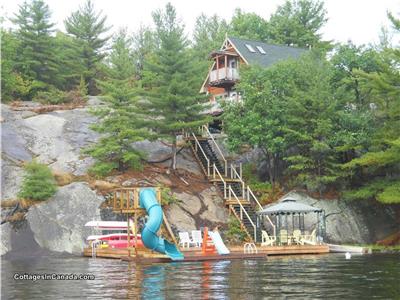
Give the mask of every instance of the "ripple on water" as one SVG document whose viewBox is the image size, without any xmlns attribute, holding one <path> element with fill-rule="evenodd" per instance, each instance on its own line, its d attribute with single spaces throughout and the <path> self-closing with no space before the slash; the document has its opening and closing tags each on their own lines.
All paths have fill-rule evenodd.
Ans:
<svg viewBox="0 0 400 300">
<path fill-rule="evenodd" d="M 266 261 L 260 260 L 157 264 L 149 265 L 122 262 L 117 260 L 77 258 L 38 258 L 26 260 L 2 262 L 2 299 L 129 299 L 276 299 L 400 299 L 399 281 L 400 275 L 400 255 L 353 255 L 351 260 L 345 260 L 343 255 L 332 255 L 289 257 L 272 257 Z M 96 276 L 96 280 L 78 281 L 15 281 L 12 276 L 16 273 L 90 273 Z"/>
</svg>

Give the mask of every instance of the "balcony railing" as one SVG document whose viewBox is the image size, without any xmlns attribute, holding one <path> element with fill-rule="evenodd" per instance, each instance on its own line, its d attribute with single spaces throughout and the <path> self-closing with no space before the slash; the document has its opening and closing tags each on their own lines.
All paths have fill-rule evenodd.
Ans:
<svg viewBox="0 0 400 300">
<path fill-rule="evenodd" d="M 237 69 L 236 68 L 224 67 L 216 70 L 212 70 L 210 73 L 210 82 L 212 82 L 220 80 L 230 80 L 234 81 L 239 79 L 239 73 Z"/>
</svg>

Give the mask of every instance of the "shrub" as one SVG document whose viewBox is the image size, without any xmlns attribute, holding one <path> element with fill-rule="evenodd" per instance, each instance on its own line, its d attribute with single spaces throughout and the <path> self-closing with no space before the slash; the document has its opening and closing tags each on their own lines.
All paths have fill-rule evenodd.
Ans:
<svg viewBox="0 0 400 300">
<path fill-rule="evenodd" d="M 160 187 L 161 191 L 161 204 L 164 205 L 168 205 L 179 202 L 179 201 L 173 194 L 170 188 L 166 187 Z"/>
<path fill-rule="evenodd" d="M 228 225 L 228 229 L 225 233 L 225 238 L 230 242 L 241 242 L 245 241 L 247 236 L 245 232 L 241 227 L 240 221 L 236 218 L 232 216 L 229 218 Z"/>
<path fill-rule="evenodd" d="M 66 93 L 53 87 L 51 87 L 46 91 L 39 91 L 34 98 L 34 100 L 43 104 L 58 104 L 65 103 L 67 99 L 66 98 Z"/>
<path fill-rule="evenodd" d="M 50 169 L 45 165 L 37 162 L 34 160 L 24 166 L 26 173 L 24 177 L 21 189 L 18 195 L 21 198 L 36 200 L 45 200 L 52 196 L 56 191 L 56 186 L 55 181 Z"/>
</svg>

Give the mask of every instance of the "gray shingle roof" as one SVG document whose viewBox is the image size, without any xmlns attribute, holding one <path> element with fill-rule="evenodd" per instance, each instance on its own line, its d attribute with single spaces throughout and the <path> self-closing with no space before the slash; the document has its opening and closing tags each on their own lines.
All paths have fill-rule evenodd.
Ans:
<svg viewBox="0 0 400 300">
<path fill-rule="evenodd" d="M 267 44 L 262 42 L 251 40 L 242 39 L 233 37 L 227 37 L 233 44 L 240 53 L 245 60 L 250 64 L 260 65 L 262 67 L 267 67 L 279 61 L 291 58 L 295 59 L 300 57 L 302 54 L 306 53 L 307 49 L 279 45 Z M 250 52 L 246 46 L 246 43 L 250 45 L 254 48 L 255 52 Z M 266 54 L 262 54 L 257 48 L 257 46 L 261 47 L 265 50 Z"/>
<path fill-rule="evenodd" d="M 308 205 L 303 203 L 297 202 L 293 199 L 288 198 L 279 203 L 266 206 L 263 210 L 259 211 L 258 214 L 271 214 L 292 213 L 301 213 L 316 212 L 320 212 L 323 210 L 322 209 Z"/>
</svg>

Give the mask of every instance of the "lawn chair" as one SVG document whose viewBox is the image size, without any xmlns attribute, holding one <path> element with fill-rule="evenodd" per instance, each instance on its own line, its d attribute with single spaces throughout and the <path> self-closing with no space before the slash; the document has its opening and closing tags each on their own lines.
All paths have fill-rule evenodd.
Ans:
<svg viewBox="0 0 400 300">
<path fill-rule="evenodd" d="M 262 241 L 261 246 L 273 246 L 276 242 L 276 236 L 269 236 L 267 232 L 263 230 L 262 231 Z"/>
<path fill-rule="evenodd" d="M 281 245 L 284 244 L 290 245 L 291 244 L 291 240 L 289 239 L 287 230 L 280 230 L 280 243 Z"/>
<path fill-rule="evenodd" d="M 193 243 L 196 243 L 194 244 L 198 247 L 201 247 L 203 242 L 202 235 L 200 230 L 194 230 L 190 233 L 192 233 L 192 239 Z"/>
<path fill-rule="evenodd" d="M 297 229 L 296 228 L 293 232 L 293 240 L 296 244 L 300 245 L 304 245 L 304 243 L 302 239 L 302 237 L 301 230 Z"/>
<path fill-rule="evenodd" d="M 196 243 L 192 242 L 194 241 L 190 239 L 189 234 L 188 232 L 179 232 L 179 240 L 180 238 L 179 245 L 181 245 L 184 249 L 186 244 L 188 249 L 189 248 L 190 248 L 191 243 L 192 245 Z"/>
<path fill-rule="evenodd" d="M 311 233 L 310 235 L 304 235 L 302 239 L 303 244 L 313 245 L 317 245 L 316 230 L 315 228 Z"/>
</svg>

